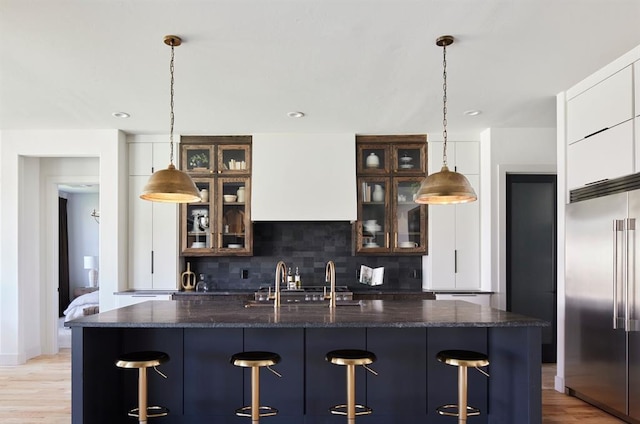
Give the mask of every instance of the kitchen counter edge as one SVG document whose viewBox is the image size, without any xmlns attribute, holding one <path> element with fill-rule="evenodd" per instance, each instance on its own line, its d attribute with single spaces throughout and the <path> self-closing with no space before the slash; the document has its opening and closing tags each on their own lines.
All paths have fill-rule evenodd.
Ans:
<svg viewBox="0 0 640 424">
<path fill-rule="evenodd" d="M 518 314 L 456 300 L 361 300 L 359 306 L 341 306 L 332 311 L 327 306 L 292 306 L 286 305 L 277 310 L 270 306 L 264 306 L 245 308 L 243 301 L 217 302 L 213 308 L 209 301 L 189 300 L 170 301 L 153 301 L 153 300 L 76 319 L 64 324 L 69 327 L 162 328 L 279 328 L 382 327 L 403 328 L 430 327 L 540 327 L 549 326 L 548 322 Z"/>
</svg>

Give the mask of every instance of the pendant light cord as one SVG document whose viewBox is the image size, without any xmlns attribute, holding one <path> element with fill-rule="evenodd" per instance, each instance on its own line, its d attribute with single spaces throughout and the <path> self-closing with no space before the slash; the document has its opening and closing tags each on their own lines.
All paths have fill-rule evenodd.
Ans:
<svg viewBox="0 0 640 424">
<path fill-rule="evenodd" d="M 443 166 L 447 166 L 447 79 L 446 64 L 447 66 L 446 57 L 446 42 L 443 45 L 443 141 L 444 139 L 443 148 Z"/>
<path fill-rule="evenodd" d="M 175 42 L 171 41 L 171 48 L 170 71 L 170 164 L 173 164 L 174 160 L 174 144 L 173 140 L 174 126 L 174 46 Z"/>
</svg>

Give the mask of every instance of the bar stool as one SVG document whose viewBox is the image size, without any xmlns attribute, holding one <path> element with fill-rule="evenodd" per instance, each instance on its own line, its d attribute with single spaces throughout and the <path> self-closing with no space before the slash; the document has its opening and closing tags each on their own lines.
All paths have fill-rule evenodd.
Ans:
<svg viewBox="0 0 640 424">
<path fill-rule="evenodd" d="M 138 387 L 138 407 L 132 409 L 128 412 L 128 416 L 133 417 L 137 417 L 139 423 L 147 423 L 147 418 L 162 417 L 168 415 L 169 409 L 161 406 L 148 406 L 147 393 L 147 368 L 151 367 L 163 377 L 168 378 L 156 368 L 156 367 L 170 360 L 168 353 L 153 351 L 141 351 L 128 353 L 121 355 L 115 363 L 117 367 L 124 368 L 136 368 L 139 370 Z"/>
<path fill-rule="evenodd" d="M 354 424 L 356 416 L 371 414 L 372 410 L 369 406 L 355 404 L 355 367 L 360 365 L 373 374 L 377 375 L 379 374 L 366 365 L 376 362 L 376 357 L 374 353 L 363 350 L 349 349 L 329 351 L 326 355 L 326 360 L 333 364 L 346 366 L 346 379 L 347 403 L 333 406 L 329 410 L 332 414 L 339 415 L 346 415 L 348 424 Z"/>
<path fill-rule="evenodd" d="M 468 406 L 467 391 L 468 384 L 467 381 L 467 367 L 473 367 L 489 378 L 489 374 L 479 368 L 489 365 L 488 355 L 472 351 L 464 350 L 445 350 L 439 352 L 436 356 L 439 361 L 452 366 L 458 366 L 458 404 L 449 404 L 438 407 L 436 410 L 440 415 L 458 417 L 458 424 L 466 424 L 468 416 L 475 416 L 480 415 L 480 410 L 474 407 Z"/>
<path fill-rule="evenodd" d="M 251 389 L 252 397 L 250 406 L 246 406 L 236 409 L 235 414 L 242 417 L 251 417 L 252 423 L 258 423 L 261 417 L 273 416 L 278 413 L 278 409 L 268 406 L 260 406 L 260 392 L 259 379 L 260 367 L 265 367 L 277 376 L 281 378 L 281 374 L 271 368 L 271 366 L 278 364 L 282 358 L 277 354 L 272 352 L 254 351 L 248 351 L 234 354 L 229 361 L 235 366 L 251 368 Z"/>
</svg>

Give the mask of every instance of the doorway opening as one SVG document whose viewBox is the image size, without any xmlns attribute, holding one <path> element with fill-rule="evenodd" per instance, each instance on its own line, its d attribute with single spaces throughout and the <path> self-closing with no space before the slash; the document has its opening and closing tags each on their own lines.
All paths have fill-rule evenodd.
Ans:
<svg viewBox="0 0 640 424">
<path fill-rule="evenodd" d="M 62 325 L 64 320 L 76 318 L 76 313 L 73 301 L 84 294 L 98 290 L 99 281 L 94 277 L 98 275 L 99 252 L 99 184 L 85 183 L 74 183 L 72 184 L 58 184 L 58 267 L 58 348 L 70 348 L 70 331 Z"/>
<path fill-rule="evenodd" d="M 557 253 L 556 249 L 557 229 L 556 221 L 557 213 L 557 175 L 541 174 L 506 174 L 506 284 L 507 310 L 547 321 L 552 325 L 542 328 L 542 360 L 546 363 L 556 362 L 557 286 Z"/>
</svg>

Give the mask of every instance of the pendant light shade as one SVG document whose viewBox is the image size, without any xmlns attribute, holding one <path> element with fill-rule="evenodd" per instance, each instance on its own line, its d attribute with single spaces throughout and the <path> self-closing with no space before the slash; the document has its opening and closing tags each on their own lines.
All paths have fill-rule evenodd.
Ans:
<svg viewBox="0 0 640 424">
<path fill-rule="evenodd" d="M 455 204 L 471 202 L 477 200 L 477 196 L 473 188 L 465 176 L 459 173 L 450 171 L 447 165 L 447 85 L 446 62 L 446 47 L 452 44 L 454 40 L 453 36 L 446 35 L 439 37 L 436 41 L 436 45 L 443 47 L 443 118 L 443 165 L 441 170 L 428 176 L 423 180 L 415 198 L 415 202 L 421 204 Z"/>
<path fill-rule="evenodd" d="M 139 198 L 146 200 L 159 202 L 180 203 L 200 202 L 201 198 L 197 188 L 191 178 L 185 173 L 176 169 L 174 165 L 170 164 L 168 168 L 156 172 L 150 177 Z"/>
<path fill-rule="evenodd" d="M 445 164 L 440 172 L 434 173 L 426 177 L 423 181 L 417 193 L 416 203 L 427 204 L 454 204 L 471 202 L 477 200 L 477 195 L 467 179 L 464 175 L 456 172 L 451 172 Z"/>
<path fill-rule="evenodd" d="M 168 35 L 164 37 L 164 43 L 171 47 L 170 73 L 171 78 L 170 89 L 170 163 L 167 169 L 161 170 L 156 172 L 151 176 L 140 195 L 140 199 L 158 202 L 179 203 L 184 203 L 199 202 L 201 199 L 200 194 L 195 184 L 189 175 L 175 168 L 173 163 L 174 153 L 173 137 L 174 121 L 174 47 L 179 46 L 182 40 L 178 37 L 173 35 Z"/>
</svg>

